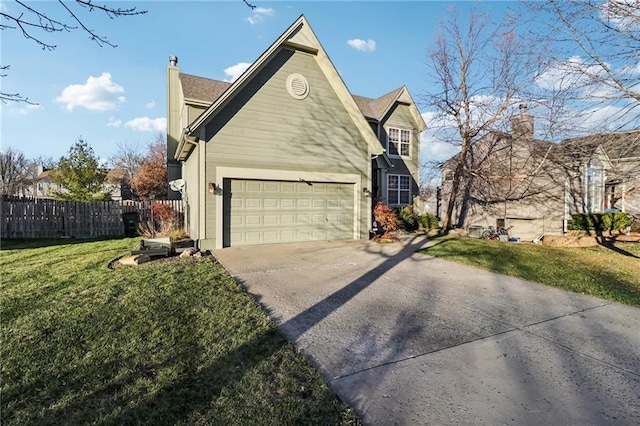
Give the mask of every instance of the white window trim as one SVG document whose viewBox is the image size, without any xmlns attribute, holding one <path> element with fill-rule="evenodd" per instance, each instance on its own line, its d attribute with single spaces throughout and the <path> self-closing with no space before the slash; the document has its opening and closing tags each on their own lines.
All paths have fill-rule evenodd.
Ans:
<svg viewBox="0 0 640 426">
<path fill-rule="evenodd" d="M 412 130 L 395 127 L 387 127 L 387 142 L 386 146 L 389 157 L 396 158 L 411 158 L 412 152 Z M 398 154 L 392 154 L 390 148 L 390 133 L 391 129 L 398 130 Z M 407 143 L 408 149 L 408 155 L 400 155 L 401 150 L 400 147 L 402 144 L 402 132 L 407 132 L 409 135 L 409 139 Z"/>
<path fill-rule="evenodd" d="M 386 194 L 387 202 L 389 206 L 404 206 L 412 203 L 412 188 L 411 175 L 393 174 L 387 174 L 386 183 Z M 389 194 L 391 190 L 389 183 L 390 177 L 394 177 L 398 177 L 398 189 L 393 189 L 394 191 L 398 191 L 398 196 L 395 200 L 391 201 Z M 404 189 L 400 189 L 400 178 L 407 178 L 409 182 L 409 186 L 408 190 Z M 408 203 L 400 203 L 400 192 L 408 192 Z"/>
<path fill-rule="evenodd" d="M 584 179 L 583 201 L 584 211 L 588 213 L 594 213 L 601 212 L 603 209 L 604 193 L 606 178 L 604 167 L 600 166 L 589 161 L 585 166 Z"/>
</svg>

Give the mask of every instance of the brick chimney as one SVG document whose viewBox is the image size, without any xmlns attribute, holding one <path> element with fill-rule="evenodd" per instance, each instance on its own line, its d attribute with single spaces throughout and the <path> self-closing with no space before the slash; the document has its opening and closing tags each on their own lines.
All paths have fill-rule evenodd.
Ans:
<svg viewBox="0 0 640 426">
<path fill-rule="evenodd" d="M 512 134 L 514 138 L 522 138 L 528 140 L 532 140 L 534 136 L 534 117 L 528 114 L 528 109 L 527 104 L 523 103 L 519 105 L 520 113 L 511 119 L 512 129 Z"/>
</svg>

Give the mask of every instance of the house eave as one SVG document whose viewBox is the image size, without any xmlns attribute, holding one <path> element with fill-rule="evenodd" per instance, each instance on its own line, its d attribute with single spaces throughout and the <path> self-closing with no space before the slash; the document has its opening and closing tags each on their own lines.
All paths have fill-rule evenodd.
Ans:
<svg viewBox="0 0 640 426">
<path fill-rule="evenodd" d="M 406 86 L 402 86 L 402 90 L 400 90 L 395 98 L 387 106 L 378 119 L 378 121 L 382 121 L 384 117 L 388 114 L 392 107 L 397 103 L 403 105 L 408 106 L 411 114 L 414 119 L 418 131 L 421 132 L 426 130 L 427 126 L 414 101 Z M 403 95 L 407 96 L 411 101 L 407 101 L 400 99 Z"/>
<path fill-rule="evenodd" d="M 318 64 L 349 114 L 368 146 L 370 154 L 381 154 L 383 151 L 377 138 L 359 109 L 349 91 L 304 16 L 302 14 L 284 33 L 245 70 L 243 74 L 239 77 L 198 117 L 185 130 L 186 135 L 193 135 L 198 134 L 199 129 L 213 119 L 234 97 L 237 93 L 245 87 L 258 72 L 264 68 L 269 61 L 283 49 L 294 49 L 313 54 L 316 58 Z M 308 31 L 300 40 L 316 45 L 318 47 L 299 43 L 291 40 L 303 31 Z"/>
<path fill-rule="evenodd" d="M 180 161 L 185 161 L 198 143 L 199 143 L 199 138 L 195 136 L 187 134 L 183 129 L 177 149 L 176 148 L 175 158 Z"/>
<path fill-rule="evenodd" d="M 208 108 L 212 103 L 209 101 L 193 98 L 184 98 L 184 103 L 192 106 Z"/>
<path fill-rule="evenodd" d="M 394 168 L 394 165 L 388 156 L 385 149 L 384 151 L 380 154 L 373 155 L 372 158 L 376 163 L 377 167 L 380 169 L 385 169 Z M 382 166 L 382 168 L 379 159 L 381 158 L 384 163 L 386 167 Z"/>
<path fill-rule="evenodd" d="M 257 71 L 261 69 L 266 62 L 278 51 L 289 36 L 295 31 L 304 25 L 304 19 L 302 15 L 290 28 L 286 31 L 254 62 L 222 93 L 218 99 L 213 103 L 192 123 L 186 129 L 187 134 L 192 134 L 201 126 L 207 122 L 216 115 L 217 111 L 229 101 L 254 75 Z"/>
<path fill-rule="evenodd" d="M 300 51 L 314 55 L 317 55 L 319 50 L 315 48 L 297 43 L 290 41 L 287 40 L 282 43 L 283 48 L 289 48 L 296 51 Z"/>
</svg>

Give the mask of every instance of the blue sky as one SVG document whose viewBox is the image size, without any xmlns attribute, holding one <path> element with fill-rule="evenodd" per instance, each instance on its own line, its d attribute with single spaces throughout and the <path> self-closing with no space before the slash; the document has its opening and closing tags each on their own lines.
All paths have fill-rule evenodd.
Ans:
<svg viewBox="0 0 640 426">
<path fill-rule="evenodd" d="M 89 143 L 100 158 L 107 159 L 116 152 L 118 144 L 131 144 L 143 147 L 154 140 L 158 132 L 166 129 L 166 70 L 169 55 L 177 55 L 182 72 L 222 80 L 232 80 L 303 13 L 307 18 L 350 91 L 361 96 L 378 97 L 405 84 L 428 122 L 432 115 L 421 100 L 423 95 L 433 90 L 425 63 L 427 49 L 433 45 L 436 33 L 449 8 L 456 7 L 464 18 L 474 6 L 500 20 L 507 11 L 521 7 L 516 1 L 296 1 L 252 1 L 258 8 L 252 11 L 240 0 L 187 2 L 138 0 L 134 2 L 108 2 L 122 8 L 135 7 L 149 11 L 143 15 L 110 19 L 98 10 L 92 12 L 70 5 L 87 26 L 100 35 L 104 35 L 118 47 L 99 47 L 82 31 L 51 34 L 33 31 L 33 35 L 58 46 L 54 51 L 44 51 L 34 42 L 26 39 L 19 30 L 1 30 L 2 64 L 11 66 L 7 76 L 0 80 L 4 93 L 19 93 L 39 105 L 20 103 L 1 104 L 0 146 L 4 149 L 10 147 L 20 150 L 29 158 L 41 156 L 59 159 L 80 136 Z M 446 159 L 455 149 L 450 145 L 435 142 L 425 132 L 421 146 L 421 161 Z M 57 19 L 67 20 L 65 11 L 57 2 L 48 0 L 27 3 Z M 591 119 L 614 116 L 616 109 L 613 105 L 594 109 Z M 20 9 L 16 2 L 0 0 L 0 11 L 11 14 Z M 553 86 L 558 79 L 550 71 L 546 83 Z M 640 74 L 640 62 L 631 65 Z"/>
<path fill-rule="evenodd" d="M 149 11 L 146 15 L 109 19 L 97 10 L 90 13 L 80 9 L 80 15 L 97 34 L 106 35 L 118 48 L 99 47 L 81 31 L 53 34 L 36 33 L 45 40 L 58 46 L 54 51 L 44 51 L 16 30 L 1 31 L 2 63 L 12 65 L 8 75 L 1 80 L 3 92 L 17 92 L 40 105 L 13 103 L 1 105 L 2 122 L 0 131 L 2 149 L 12 147 L 22 151 L 29 159 L 40 156 L 60 158 L 79 137 L 87 140 L 99 157 L 108 158 L 116 151 L 118 143 L 147 145 L 164 126 L 166 114 L 166 69 L 169 55 L 177 55 L 182 72 L 223 80 L 231 79 L 243 63 L 252 62 L 301 14 L 305 15 L 352 93 L 370 97 L 377 97 L 405 84 L 419 103 L 420 94 L 429 90 L 424 61 L 427 47 L 431 44 L 439 21 L 452 4 L 469 9 L 473 3 L 425 1 L 394 2 L 362 1 L 295 1 L 254 1 L 258 8 L 253 11 L 238 1 L 163 2 L 152 1 L 114 2 L 120 7 L 136 6 Z M 30 3 L 55 17 L 64 17 L 64 11 L 57 2 L 41 1 Z M 482 8 L 501 13 L 508 7 L 508 2 L 484 2 Z M 2 10 L 11 14 L 19 6 L 11 1 L 2 1 Z"/>
</svg>

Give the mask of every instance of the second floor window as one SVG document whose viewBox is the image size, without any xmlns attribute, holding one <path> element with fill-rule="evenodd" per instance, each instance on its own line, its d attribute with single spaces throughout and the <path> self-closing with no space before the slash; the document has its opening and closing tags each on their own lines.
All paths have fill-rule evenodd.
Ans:
<svg viewBox="0 0 640 426">
<path fill-rule="evenodd" d="M 389 155 L 403 156 L 410 157 L 411 131 L 409 130 L 394 128 L 388 128 L 388 151 Z"/>
</svg>

